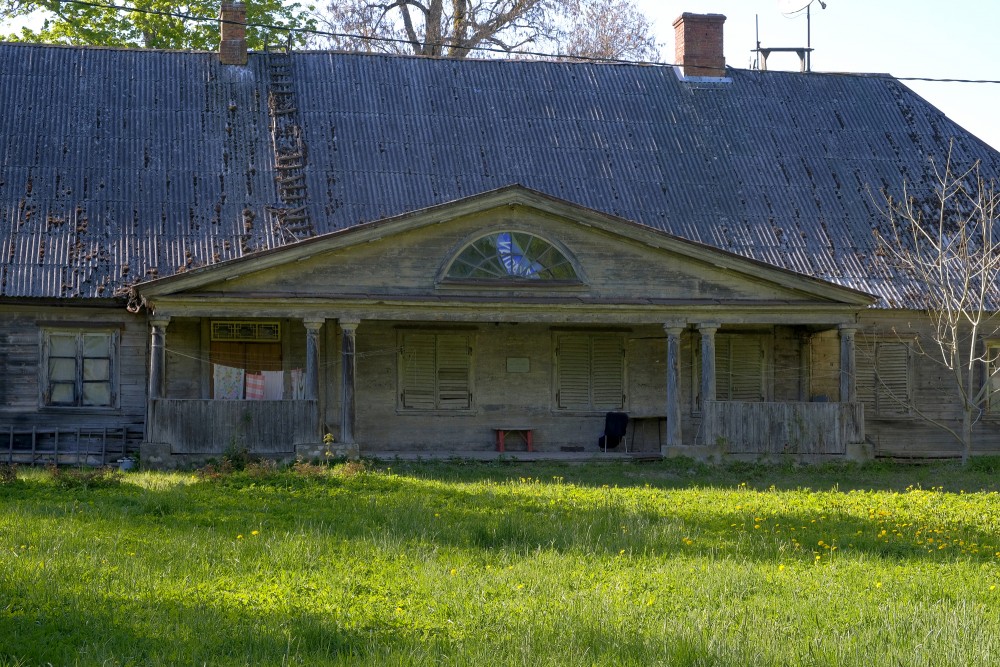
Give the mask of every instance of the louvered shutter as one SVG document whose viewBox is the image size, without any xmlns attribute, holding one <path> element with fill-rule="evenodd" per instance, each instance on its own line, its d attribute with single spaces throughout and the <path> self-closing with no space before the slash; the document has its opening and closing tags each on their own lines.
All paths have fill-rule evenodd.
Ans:
<svg viewBox="0 0 1000 667">
<path fill-rule="evenodd" d="M 716 400 L 729 401 L 763 401 L 765 396 L 763 353 L 762 338 L 758 335 L 727 335 L 719 335 L 716 340 Z"/>
<path fill-rule="evenodd" d="M 763 356 L 760 336 L 732 336 L 731 341 L 731 401 L 760 401 L 764 400 L 763 381 Z"/>
<path fill-rule="evenodd" d="M 856 349 L 856 393 L 858 401 L 864 405 L 866 414 L 875 415 L 878 411 L 876 397 L 876 391 L 877 375 L 875 349 L 875 345 L 858 345 Z"/>
<path fill-rule="evenodd" d="M 732 400 L 732 392 L 730 384 L 731 374 L 731 363 L 730 336 L 723 336 L 721 335 L 716 337 L 715 353 L 716 353 L 715 363 L 716 375 L 716 400 L 723 401 L 727 401 Z M 699 364 L 699 374 L 701 369 Z"/>
<path fill-rule="evenodd" d="M 435 336 L 431 334 L 419 334 L 411 333 L 403 336 L 403 342 L 400 353 L 401 383 L 401 406 L 408 409 L 434 409 L 436 393 L 435 382 Z"/>
<path fill-rule="evenodd" d="M 624 402 L 624 347 L 622 337 L 613 335 L 595 335 L 591 340 L 592 408 L 603 410 L 618 410 L 623 408 Z"/>
<path fill-rule="evenodd" d="M 878 375 L 876 387 L 876 393 L 877 413 L 882 414 L 907 414 L 909 410 L 910 399 L 909 372 L 909 347 L 906 343 L 888 342 L 877 343 L 877 369 Z"/>
<path fill-rule="evenodd" d="M 557 404 L 560 409 L 590 410 L 590 341 L 588 336 L 580 335 L 563 335 L 557 339 Z"/>
<path fill-rule="evenodd" d="M 437 407 L 441 409 L 454 410 L 462 410 L 471 408 L 470 369 L 471 365 L 470 342 L 466 335 L 438 335 L 437 340 Z"/>
</svg>

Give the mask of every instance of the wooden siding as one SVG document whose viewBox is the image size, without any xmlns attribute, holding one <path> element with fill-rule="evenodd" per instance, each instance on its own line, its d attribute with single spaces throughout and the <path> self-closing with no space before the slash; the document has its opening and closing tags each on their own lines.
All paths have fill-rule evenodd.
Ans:
<svg viewBox="0 0 1000 667">
<path fill-rule="evenodd" d="M 723 444 L 726 453 L 764 455 L 779 454 L 810 455 L 844 455 L 848 444 L 861 442 L 864 431 L 864 413 L 862 404 L 787 402 L 789 403 L 707 401 L 704 406 L 703 425 L 707 444 Z"/>
<path fill-rule="evenodd" d="M 71 306 L 57 308 L 34 306 L 0 306 L 0 434 L 13 430 L 22 433 L 29 433 L 34 429 L 60 432 L 61 446 L 69 444 L 67 439 L 79 429 L 85 432 L 102 433 L 107 430 L 129 429 L 131 433 L 142 426 L 146 407 L 148 330 L 145 317 L 129 314 L 124 308 Z M 117 355 L 117 404 L 113 407 L 50 407 L 41 405 L 42 360 L 41 331 L 45 326 L 69 329 L 114 328 L 119 332 Z"/>
<path fill-rule="evenodd" d="M 875 447 L 877 457 L 924 458 L 957 457 L 961 455 L 961 446 L 957 439 L 942 428 L 933 425 L 918 412 L 930 419 L 942 422 L 956 431 L 960 429 L 961 415 L 953 377 L 944 367 L 934 361 L 936 347 L 931 338 L 932 330 L 928 318 L 924 313 L 913 311 L 865 311 L 857 335 L 859 347 L 877 340 L 888 341 L 896 340 L 910 342 L 919 337 L 927 355 L 920 354 L 916 345 L 911 349 L 909 390 L 915 410 L 910 415 L 866 413 L 866 437 Z M 975 424 L 973 453 L 995 455 L 1000 454 L 1000 415 L 985 413 Z M 977 374 L 977 382 L 983 382 L 985 373 L 981 372 Z M 858 354 L 858 364 L 862 362 L 863 356 Z"/>
<path fill-rule="evenodd" d="M 561 299 L 576 300 L 581 297 L 614 301 L 661 299 L 758 302 L 807 303 L 809 298 L 791 288 L 722 269 L 670 252 L 524 207 L 503 207 L 452 219 L 443 224 L 405 231 L 357 245 L 323 252 L 313 257 L 278 267 L 254 272 L 251 265 L 246 275 L 210 284 L 193 292 L 234 295 L 315 295 L 330 298 L 341 296 L 399 296 L 481 294 L 496 298 L 513 295 L 526 303 L 539 296 L 552 303 Z M 439 272 L 467 243 L 482 234 L 506 229 L 524 230 L 560 244 L 575 258 L 584 284 L 579 287 L 546 288 L 543 281 L 506 290 L 451 284 L 439 284 Z"/>
<path fill-rule="evenodd" d="M 318 422 L 318 403 L 314 400 L 246 401 L 222 401 L 187 399 L 157 399 L 150 402 L 149 430 L 152 441 L 170 444 L 172 453 L 216 455 L 229 451 L 244 450 L 251 454 L 266 455 L 286 455 L 294 453 L 294 445 L 319 443 L 322 438 Z"/>
</svg>

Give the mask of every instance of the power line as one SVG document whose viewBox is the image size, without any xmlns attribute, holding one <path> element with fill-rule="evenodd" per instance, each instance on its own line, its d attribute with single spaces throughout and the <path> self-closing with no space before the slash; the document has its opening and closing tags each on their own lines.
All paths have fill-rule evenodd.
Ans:
<svg viewBox="0 0 1000 667">
<path fill-rule="evenodd" d="M 408 39 L 361 35 L 350 33 L 344 33 L 292 26 L 251 22 L 225 21 L 217 17 L 207 17 L 163 10 L 146 9 L 122 5 L 99 3 L 88 0 L 56 0 L 62 4 L 75 4 L 102 9 L 149 14 L 198 22 L 219 22 L 271 31 L 336 38 L 354 39 L 373 42 L 406 44 L 411 45 L 415 43 L 421 46 L 434 46 L 432 42 L 416 42 Z M 661 63 L 605 57 L 559 54 L 524 50 L 510 51 L 501 48 L 484 46 L 462 47 L 449 44 L 438 44 L 467 52 L 473 51 L 564 59 L 595 62 L 640 65 L 666 65 Z"/>
<path fill-rule="evenodd" d="M 217 17 L 207 17 L 184 13 L 134 7 L 123 5 L 93 2 L 89 0 L 56 0 L 62 4 L 72 4 L 124 12 L 131 12 L 161 16 L 196 22 L 215 22 L 244 25 L 249 28 L 292 34 L 309 35 L 332 38 L 354 39 L 364 41 L 413 45 L 414 41 L 407 39 L 362 35 L 351 33 L 344 33 L 292 26 L 252 22 L 225 21 Z M 612 58 L 529 51 L 511 51 L 489 46 L 462 47 L 446 44 L 440 45 L 467 51 L 473 51 L 511 55 L 519 55 L 590 62 L 671 67 L 677 67 L 677 63 L 670 63 Z M 810 72 L 815 76 L 853 76 L 869 78 L 889 78 L 899 81 L 975 84 L 1000 84 L 1000 80 L 988 79 L 970 79 L 923 77 L 910 77 L 844 72 Z M 429 42 L 415 42 L 421 46 L 433 45 Z"/>
</svg>

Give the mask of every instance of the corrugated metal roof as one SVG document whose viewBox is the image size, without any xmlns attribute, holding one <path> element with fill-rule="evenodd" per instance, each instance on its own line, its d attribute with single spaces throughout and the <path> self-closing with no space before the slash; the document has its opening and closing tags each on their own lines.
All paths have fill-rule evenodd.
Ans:
<svg viewBox="0 0 1000 667">
<path fill-rule="evenodd" d="M 926 185 L 931 156 L 941 157 L 954 137 L 953 160 L 962 165 L 982 157 L 987 176 L 1000 175 L 1000 156 L 898 82 L 886 76 L 828 75 L 730 70 L 730 84 L 682 83 L 668 67 L 551 62 L 465 61 L 319 52 L 291 54 L 298 118 L 307 152 L 307 214 L 318 234 L 447 202 L 514 183 L 687 238 L 880 296 L 888 306 L 913 305 L 914 288 L 877 262 L 872 227 L 884 222 L 869 192 Z M 216 54 L 3 44 L 0 48 L 0 270 L 0 297 L 106 297 L 121 286 L 274 247 L 288 239 L 276 230 L 279 201 L 268 111 L 269 54 L 251 54 L 247 68 L 220 65 Z"/>
</svg>

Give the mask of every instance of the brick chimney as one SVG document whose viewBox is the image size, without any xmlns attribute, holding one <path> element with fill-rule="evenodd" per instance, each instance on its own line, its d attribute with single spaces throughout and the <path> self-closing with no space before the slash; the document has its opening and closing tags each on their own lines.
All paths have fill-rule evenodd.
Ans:
<svg viewBox="0 0 1000 667">
<path fill-rule="evenodd" d="M 220 28 L 221 38 L 219 50 L 221 64 L 232 65 L 246 65 L 248 60 L 246 37 L 246 9 L 244 3 L 232 2 L 224 0 L 221 6 L 220 21 Z"/>
<path fill-rule="evenodd" d="M 726 17 L 720 14 L 704 14 L 684 13 L 674 21 L 675 35 L 675 62 L 682 67 L 684 77 L 725 77 L 725 61 L 723 47 L 723 27 Z"/>
</svg>

